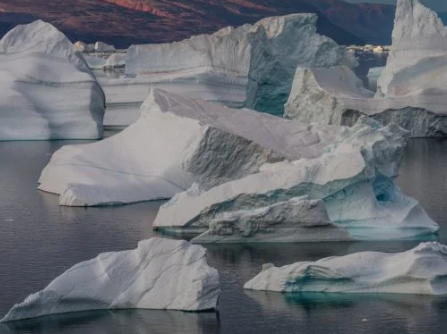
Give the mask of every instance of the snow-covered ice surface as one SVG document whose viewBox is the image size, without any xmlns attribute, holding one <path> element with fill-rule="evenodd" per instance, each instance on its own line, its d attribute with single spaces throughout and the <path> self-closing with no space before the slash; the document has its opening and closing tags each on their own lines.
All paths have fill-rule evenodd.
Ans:
<svg viewBox="0 0 447 334">
<path fill-rule="evenodd" d="M 193 245 L 185 241 L 156 238 L 140 241 L 136 249 L 126 251 L 103 253 L 94 259 L 77 264 L 52 281 L 45 289 L 29 296 L 22 303 L 14 305 L 0 322 L 6 322 L 38 317 L 53 314 L 93 310 L 141 308 L 146 309 L 164 309 L 190 311 L 197 311 L 215 309 L 220 291 L 219 286 L 219 278 L 217 270 L 208 266 L 206 259 L 206 250 L 199 246 Z"/>
<path fill-rule="evenodd" d="M 162 44 L 132 45 L 127 51 L 125 77 L 116 79 L 101 80 L 108 100 L 108 107 L 113 108 L 112 114 L 121 112 L 129 116 L 126 123 L 126 116 L 114 116 L 110 119 L 106 118 L 106 125 L 127 125 L 135 121 L 135 116 L 140 105 L 146 97 L 151 85 L 155 87 L 194 98 L 198 98 L 235 108 L 244 107 L 276 114 L 282 114 L 284 110 L 283 106 L 289 93 L 296 66 L 310 67 L 308 66 L 327 67 L 342 65 L 355 66 L 355 60 L 352 55 L 329 38 L 317 34 L 316 27 L 317 16 L 313 14 L 294 14 L 286 16 L 266 18 L 252 25 L 247 24 L 237 28 L 227 27 L 209 35 L 200 35 L 178 42 Z"/>
<path fill-rule="evenodd" d="M 194 188 L 178 194 L 161 207 L 153 224 L 154 228 L 170 232 L 206 231 L 211 224 L 211 229 L 192 242 L 224 242 L 231 241 L 248 242 L 261 239 L 268 240 L 268 236 L 261 236 L 281 227 L 282 222 L 286 228 L 292 220 L 298 225 L 314 212 L 303 206 L 296 211 L 296 217 L 281 215 L 267 217 L 268 225 L 261 219 L 256 226 L 252 226 L 247 229 L 244 225 L 253 223 L 251 218 L 264 211 L 269 213 L 275 205 L 291 206 L 290 200 L 296 197 L 306 196 L 306 200 L 320 200 L 324 201 L 330 221 L 349 232 L 350 238 L 368 240 L 412 239 L 434 234 L 438 229 L 437 224 L 431 220 L 417 201 L 404 195 L 394 184 L 392 178 L 397 175 L 400 160 L 405 145 L 404 130 L 393 125 L 382 127 L 376 122 L 363 116 L 352 128 L 344 129 L 338 140 L 325 150 L 324 154 L 318 158 L 268 164 L 261 167 L 260 172 L 218 185 L 208 190 Z M 309 233 L 308 241 L 318 241 Z M 337 229 L 332 229 L 337 235 L 334 239 L 340 238 Z"/>
<path fill-rule="evenodd" d="M 105 104 L 105 99 L 103 91 L 81 55 L 64 35 L 51 25 L 39 20 L 27 25 L 19 25 L 6 34 L 0 42 L 0 140 L 36 140 L 59 139 L 96 139 L 102 137 L 102 127 Z"/>
<path fill-rule="evenodd" d="M 435 12 L 425 7 L 417 0 L 399 0 L 396 11 L 393 34 L 393 44 L 385 67 L 377 82 L 377 91 L 375 98 L 371 98 L 371 93 L 359 94 L 358 84 L 353 84 L 353 73 L 348 69 L 298 69 L 295 75 L 291 93 L 285 108 L 285 116 L 304 122 L 316 122 L 320 124 L 337 124 L 352 125 L 361 114 L 369 116 L 385 124 L 393 122 L 410 131 L 411 137 L 442 137 L 447 136 L 447 60 L 447 30 Z"/>
<path fill-rule="evenodd" d="M 265 264 L 262 271 L 255 277 L 244 285 L 244 289 L 259 290 L 267 290 L 279 292 L 315 292 L 338 293 L 392 293 L 434 295 L 447 295 L 447 247 L 436 242 L 420 243 L 415 249 L 399 253 L 361 252 L 339 257 L 333 256 L 313 262 L 299 262 L 281 267 L 276 267 L 272 264 Z"/>
<path fill-rule="evenodd" d="M 329 126 L 323 127 L 304 125 L 274 116 L 245 109 L 232 109 L 203 101 L 184 97 L 154 89 L 142 107 L 142 115 L 140 119 L 117 135 L 92 144 L 64 147 L 55 153 L 43 171 L 39 180 L 39 189 L 50 192 L 60 194 L 60 204 L 74 206 L 119 204 L 167 198 L 187 189 L 195 182 L 200 182 L 202 188 L 208 188 L 226 181 L 240 178 L 258 171 L 261 165 L 280 161 L 285 159 L 290 160 L 319 157 L 323 152 L 324 148 L 336 140 L 340 135 L 341 128 Z"/>
</svg>

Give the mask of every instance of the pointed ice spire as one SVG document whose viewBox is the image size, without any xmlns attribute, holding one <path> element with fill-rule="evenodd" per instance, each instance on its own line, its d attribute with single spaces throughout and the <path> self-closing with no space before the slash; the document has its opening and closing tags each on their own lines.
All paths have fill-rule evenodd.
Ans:
<svg viewBox="0 0 447 334">
<path fill-rule="evenodd" d="M 381 97 L 390 96 L 390 86 L 396 74 L 415 65 L 422 60 L 431 57 L 447 56 L 447 30 L 442 21 L 435 12 L 424 6 L 417 0 L 399 0 L 397 4 L 393 33 L 392 34 L 392 49 L 389 55 L 386 67 L 378 81 L 377 97 Z"/>
</svg>

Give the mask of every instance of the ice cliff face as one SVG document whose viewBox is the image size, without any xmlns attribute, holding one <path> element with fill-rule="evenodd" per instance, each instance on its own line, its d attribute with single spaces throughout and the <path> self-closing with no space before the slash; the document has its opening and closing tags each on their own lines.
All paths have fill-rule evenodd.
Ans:
<svg viewBox="0 0 447 334">
<path fill-rule="evenodd" d="M 363 88 L 363 84 L 348 67 L 335 67 L 330 69 L 320 68 L 299 68 L 296 70 L 290 95 L 286 104 L 284 117 L 288 119 L 293 119 L 299 122 L 306 123 L 330 124 L 339 125 L 342 123 L 342 116 L 344 112 L 350 108 L 349 102 L 345 98 L 362 99 L 372 98 L 373 93 Z"/>
<path fill-rule="evenodd" d="M 447 284 L 445 278 L 447 274 L 447 247 L 436 242 L 423 243 L 411 250 L 400 253 L 362 252 L 339 257 L 331 257 L 312 262 L 299 262 L 281 267 L 276 267 L 272 264 L 264 264 L 262 272 L 245 284 L 244 288 L 254 290 L 268 290 L 280 292 L 373 293 L 395 293 L 410 294 L 443 295 L 447 294 Z"/>
<path fill-rule="evenodd" d="M 55 153 L 39 179 L 39 189 L 61 195 L 60 204 L 82 206 L 127 203 L 165 198 L 170 198 L 179 192 L 186 190 L 195 182 L 199 182 L 204 189 L 257 172 L 263 163 L 272 163 L 286 159 L 293 160 L 319 157 L 323 152 L 324 148 L 338 137 L 341 129 L 337 127 L 323 127 L 303 126 L 295 122 L 245 109 L 231 109 L 203 101 L 184 97 L 154 89 L 143 105 L 141 119 L 117 135 L 93 144 L 74 146 L 66 146 Z"/>
<path fill-rule="evenodd" d="M 102 127 L 105 104 L 104 93 L 82 57 L 74 48 L 70 41 L 54 27 L 42 21 L 37 21 L 31 24 L 18 26 L 5 35 L 0 42 L 0 140 L 35 140 L 58 139 L 96 139 L 102 137 Z"/>
<path fill-rule="evenodd" d="M 91 260 L 79 263 L 68 270 L 54 280 L 44 289 L 27 297 L 23 302 L 14 306 L 0 322 L 6 322 L 38 317 L 53 314 L 93 310 L 140 308 L 147 309 L 164 309 L 190 311 L 197 311 L 215 309 L 220 291 L 218 271 L 213 268 L 209 267 L 206 261 L 206 250 L 199 246 L 192 245 L 185 241 L 180 241 L 158 238 L 153 238 L 139 242 L 136 249 L 127 251 L 103 253 Z"/>
<path fill-rule="evenodd" d="M 295 237 L 290 233 L 287 240 L 318 241 L 320 237 L 312 234 L 324 221 L 331 230 L 325 230 L 323 239 L 336 240 L 353 238 L 362 240 L 407 239 L 435 233 L 438 227 L 415 200 L 404 195 L 394 184 L 392 179 L 396 174 L 405 143 L 402 130 L 395 126 L 381 127 L 373 120 L 362 118 L 353 128 L 344 130 L 333 146 L 327 148 L 322 156 L 314 159 L 305 159 L 292 162 L 282 162 L 262 167 L 259 172 L 239 179 L 218 185 L 206 191 L 194 189 L 178 194 L 160 209 L 153 226 L 166 231 L 209 230 L 192 242 L 247 242 L 263 240 L 269 240 L 269 233 L 274 237 L 294 228 Z M 297 206 L 296 201 L 290 202 L 293 198 L 303 196 L 303 200 L 322 201 L 328 214 L 329 220 L 350 233 L 344 235 L 326 220 L 309 219 L 315 223 L 314 230 L 305 224 L 305 214 L 312 216 L 312 211 L 304 208 L 311 203 L 303 203 Z M 269 214 L 278 206 L 289 209 L 292 216 Z M 292 207 L 301 209 L 294 211 Z"/>
<path fill-rule="evenodd" d="M 267 18 L 258 22 L 251 28 L 250 33 L 251 54 L 248 75 L 247 97 L 245 105 L 252 109 L 279 115 L 284 113 L 283 106 L 289 96 L 295 71 L 299 67 L 329 67 L 345 65 L 351 67 L 356 66 L 355 58 L 343 47 L 339 46 L 328 37 L 317 34 L 316 30 L 317 16 L 313 14 L 297 14 L 288 16 Z"/>
</svg>

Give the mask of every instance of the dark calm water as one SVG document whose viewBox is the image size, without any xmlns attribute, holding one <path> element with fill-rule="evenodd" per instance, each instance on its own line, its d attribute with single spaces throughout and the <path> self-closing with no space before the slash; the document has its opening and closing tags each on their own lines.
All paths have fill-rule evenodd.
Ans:
<svg viewBox="0 0 447 334">
<path fill-rule="evenodd" d="M 391 295 L 285 295 L 276 293 L 246 292 L 242 287 L 244 283 L 258 273 L 262 264 L 268 262 L 283 265 L 302 260 L 314 260 L 323 257 L 367 250 L 400 251 L 416 246 L 414 242 L 355 242 L 345 243 L 208 246 L 208 263 L 220 271 L 222 292 L 217 313 L 191 313 L 141 310 L 135 311 L 91 312 L 42 318 L 36 321 L 18 323 L 12 327 L 0 326 L 0 333 L 72 333 L 81 334 L 122 333 L 126 334 L 143 333 L 334 333 L 354 334 L 363 333 L 393 334 L 414 333 L 447 333 L 447 298 Z M 54 151 L 68 142 L 55 141 L 51 142 L 0 142 L 0 315 L 4 314 L 14 303 L 22 301 L 27 295 L 43 288 L 53 279 L 74 264 L 94 257 L 100 252 L 134 248 L 139 240 L 153 236 L 151 224 L 161 203 L 147 203 L 111 208 L 67 208 L 58 206 L 57 196 L 36 191 L 36 182 L 41 171 Z M 417 198 L 431 215 L 441 226 L 440 240 L 447 244 L 447 141 L 425 140 L 411 141 L 404 158 L 398 183 L 407 193 Z"/>
</svg>

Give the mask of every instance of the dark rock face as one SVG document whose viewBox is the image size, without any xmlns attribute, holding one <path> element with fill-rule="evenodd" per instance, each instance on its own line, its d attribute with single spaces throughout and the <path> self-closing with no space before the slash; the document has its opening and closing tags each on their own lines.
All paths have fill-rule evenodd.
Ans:
<svg viewBox="0 0 447 334">
<path fill-rule="evenodd" d="M 367 4 L 349 4 L 339 0 L 199 0 L 180 0 L 176 1 L 160 0 L 74 0 L 70 1 L 58 0 L 2 0 L 0 4 L 0 36 L 17 24 L 30 22 L 38 18 L 42 19 L 54 25 L 63 32 L 72 40 L 82 40 L 89 43 L 99 40 L 122 48 L 134 43 L 152 43 L 177 41 L 201 33 L 210 33 L 228 25 L 237 26 L 246 23 L 253 23 L 265 17 L 299 13 L 317 13 L 319 17 L 318 26 L 319 32 L 333 39 L 340 44 L 389 43 L 394 15 L 394 6 Z"/>
</svg>

